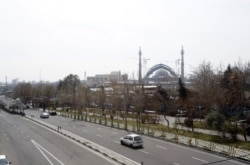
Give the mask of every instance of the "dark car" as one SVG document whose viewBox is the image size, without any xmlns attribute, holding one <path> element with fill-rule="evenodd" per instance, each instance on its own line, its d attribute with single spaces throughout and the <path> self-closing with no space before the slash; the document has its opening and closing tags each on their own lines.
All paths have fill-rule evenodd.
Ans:
<svg viewBox="0 0 250 165">
<path fill-rule="evenodd" d="M 58 115 L 57 114 L 57 112 L 53 111 L 49 112 L 49 115 L 54 116 Z"/>
</svg>

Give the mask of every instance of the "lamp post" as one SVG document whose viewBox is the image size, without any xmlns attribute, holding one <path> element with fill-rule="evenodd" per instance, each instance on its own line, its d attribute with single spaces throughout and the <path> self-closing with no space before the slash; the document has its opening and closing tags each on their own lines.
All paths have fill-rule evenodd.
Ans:
<svg viewBox="0 0 250 165">
<path fill-rule="evenodd" d="M 125 130 L 127 130 L 127 87 L 126 78 L 127 77 L 123 76 L 124 86 L 124 110 L 125 124 Z"/>
</svg>

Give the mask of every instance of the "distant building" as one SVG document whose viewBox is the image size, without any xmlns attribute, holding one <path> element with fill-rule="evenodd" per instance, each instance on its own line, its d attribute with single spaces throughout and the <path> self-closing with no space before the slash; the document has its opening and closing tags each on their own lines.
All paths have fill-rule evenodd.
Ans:
<svg viewBox="0 0 250 165">
<path fill-rule="evenodd" d="M 87 81 L 86 79 L 87 86 L 93 87 L 97 87 L 101 85 L 106 85 L 111 83 L 112 82 L 116 82 L 127 81 L 128 79 L 128 75 L 126 74 L 121 75 L 121 72 L 119 71 L 113 71 L 109 74 L 96 74 L 95 76 L 91 76 L 87 77 Z"/>
<path fill-rule="evenodd" d="M 14 86 L 18 84 L 19 83 L 19 79 L 17 78 L 12 80 L 12 85 Z"/>
</svg>

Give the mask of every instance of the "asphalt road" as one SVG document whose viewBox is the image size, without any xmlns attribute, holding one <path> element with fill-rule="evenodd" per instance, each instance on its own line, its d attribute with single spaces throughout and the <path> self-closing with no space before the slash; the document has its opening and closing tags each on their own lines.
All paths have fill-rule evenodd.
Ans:
<svg viewBox="0 0 250 165">
<path fill-rule="evenodd" d="M 124 146 L 120 145 L 119 138 L 129 133 L 125 131 L 113 128 L 107 127 L 97 124 L 65 118 L 58 116 L 52 116 L 48 119 L 42 119 L 38 118 L 41 112 L 32 110 L 30 110 L 25 112 L 28 115 L 34 114 L 37 119 L 47 122 L 56 126 L 61 125 L 63 130 L 64 129 L 71 132 L 111 150 L 116 152 L 122 155 L 139 163 L 143 162 L 144 165 L 164 165 L 168 164 L 175 165 L 201 165 L 205 164 L 228 165 L 243 165 L 247 163 L 245 163 L 218 155 L 177 144 L 160 140 L 142 135 L 144 142 L 144 148 L 138 149 L 134 149 Z"/>
<path fill-rule="evenodd" d="M 51 131 L 24 118 L 17 115 L 8 114 L 2 111 L 0 114 L 0 154 L 6 154 L 13 165 L 70 165 L 68 164 L 77 165 L 97 165 L 99 164 L 106 165 L 118 164 L 112 160 L 89 149 L 61 135 Z"/>
</svg>

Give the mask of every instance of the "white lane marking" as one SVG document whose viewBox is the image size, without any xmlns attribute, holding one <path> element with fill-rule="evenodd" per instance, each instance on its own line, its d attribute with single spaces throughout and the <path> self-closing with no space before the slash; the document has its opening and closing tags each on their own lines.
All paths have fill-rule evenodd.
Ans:
<svg viewBox="0 0 250 165">
<path fill-rule="evenodd" d="M 141 152 L 146 153 L 144 154 L 149 154 L 149 153 L 143 150 L 138 150 Z"/>
<path fill-rule="evenodd" d="M 66 139 L 79 146 L 89 151 L 90 152 L 91 152 L 96 155 L 99 156 L 104 159 L 110 162 L 115 165 L 119 165 L 117 162 L 110 159 L 106 156 L 105 156 L 101 153 L 97 152 L 92 149 L 89 148 L 89 147 L 82 145 L 78 142 L 74 141 L 76 140 L 69 139 L 66 137 L 62 135 L 59 135 L 62 137 Z M 136 164 L 139 165 L 141 164 Z"/>
<path fill-rule="evenodd" d="M 104 137 L 101 135 L 97 134 L 98 137 Z"/>
<path fill-rule="evenodd" d="M 114 141 L 115 143 L 120 144 L 120 141 Z"/>
<path fill-rule="evenodd" d="M 113 132 L 111 133 L 113 134 L 117 134 L 119 133 Z"/>
<path fill-rule="evenodd" d="M 88 130 L 83 130 L 83 132 L 88 132 Z"/>
<path fill-rule="evenodd" d="M 246 165 L 246 164 L 234 161 L 235 160 L 227 160 L 230 162 L 241 165 Z"/>
<path fill-rule="evenodd" d="M 168 148 L 164 147 L 157 145 L 156 147 L 166 150 Z"/>
<path fill-rule="evenodd" d="M 37 143 L 35 141 L 31 140 L 31 141 L 34 145 L 42 154 L 47 160 L 48 161 L 50 165 L 54 165 L 53 164 L 50 160 L 41 149 L 38 145 L 37 147 Z"/>
<path fill-rule="evenodd" d="M 99 130 L 103 130 L 101 128 L 97 128 Z"/>
<path fill-rule="evenodd" d="M 209 162 L 195 157 L 192 157 L 193 159 L 198 160 L 205 163 L 207 163 Z"/>
<path fill-rule="evenodd" d="M 179 165 L 181 164 L 175 163 L 172 164 L 175 165 Z"/>
<path fill-rule="evenodd" d="M 119 165 L 119 163 L 116 163 L 118 162 L 111 159 L 106 156 L 105 156 L 101 153 L 94 151 L 96 150 L 90 149 L 90 148 L 83 145 L 78 142 L 60 134 L 58 134 L 62 137 L 66 139 L 83 148 L 93 153 L 94 154 L 95 154 L 108 161 L 115 165 Z M 135 165 L 139 165 L 141 164 L 137 162 L 122 155 L 118 153 L 113 151 L 106 148 L 105 149 L 108 151 L 106 152 L 114 153 L 118 156 L 120 156 L 120 157 L 125 159 L 125 160 L 133 162 Z M 55 132 L 50 129 L 35 122 L 33 123 L 48 130 L 52 132 Z M 88 140 L 89 142 L 93 143 L 98 146 L 104 148 L 103 146 L 97 144 L 93 142 Z M 107 128 L 104 126 L 103 126 L 103 127 Z M 28 120 L 27 118 L 26 120 Z"/>
<path fill-rule="evenodd" d="M 152 138 L 145 136 L 143 137 L 146 138 L 147 138 L 161 143 L 169 145 L 180 148 L 194 152 L 205 155 L 208 155 L 212 157 L 217 158 L 221 160 L 225 160 L 225 158 L 214 154 L 210 153 L 195 149 L 190 148 L 180 145 L 173 143 L 172 143 L 165 141 L 157 139 Z M 230 160 L 227 161 L 234 162 L 236 161 Z M 244 165 L 246 164 L 240 164 L 238 161 L 237 164 Z"/>
<path fill-rule="evenodd" d="M 51 165 L 53 165 L 53 164 L 45 154 L 43 151 L 44 151 L 56 160 L 62 165 L 63 165 L 65 164 L 58 159 L 52 154 L 40 145 L 32 139 L 31 141 L 35 146 L 42 154 L 47 160 Z"/>
</svg>

